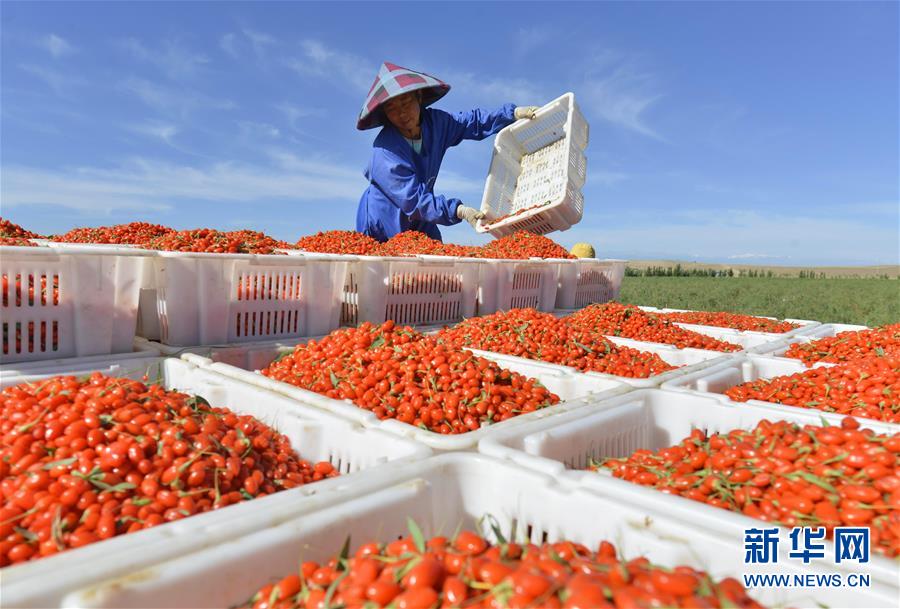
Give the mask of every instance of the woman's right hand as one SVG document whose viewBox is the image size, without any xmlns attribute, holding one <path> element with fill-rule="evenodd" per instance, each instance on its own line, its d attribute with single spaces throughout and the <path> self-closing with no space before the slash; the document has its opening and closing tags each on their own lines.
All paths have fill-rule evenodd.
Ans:
<svg viewBox="0 0 900 609">
<path fill-rule="evenodd" d="M 474 229 L 477 225 L 477 221 L 485 217 L 484 213 L 474 208 L 463 205 L 458 205 L 456 212 L 457 218 L 467 221 Z"/>
</svg>

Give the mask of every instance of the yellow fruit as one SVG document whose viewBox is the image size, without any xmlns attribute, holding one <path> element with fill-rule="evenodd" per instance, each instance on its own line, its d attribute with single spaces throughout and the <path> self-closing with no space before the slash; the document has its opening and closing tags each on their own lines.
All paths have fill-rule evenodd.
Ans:
<svg viewBox="0 0 900 609">
<path fill-rule="evenodd" d="M 578 258 L 596 258 L 594 247 L 587 243 L 576 243 L 572 248 L 570 252 L 573 255 Z"/>
</svg>

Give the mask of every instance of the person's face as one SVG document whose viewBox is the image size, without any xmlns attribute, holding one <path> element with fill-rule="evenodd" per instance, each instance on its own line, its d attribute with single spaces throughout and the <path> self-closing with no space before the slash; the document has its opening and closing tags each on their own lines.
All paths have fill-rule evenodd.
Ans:
<svg viewBox="0 0 900 609">
<path fill-rule="evenodd" d="M 420 115 L 420 100 L 418 92 L 410 92 L 387 101 L 384 105 L 384 111 L 387 118 L 393 125 L 405 135 L 415 134 L 418 130 Z"/>
</svg>

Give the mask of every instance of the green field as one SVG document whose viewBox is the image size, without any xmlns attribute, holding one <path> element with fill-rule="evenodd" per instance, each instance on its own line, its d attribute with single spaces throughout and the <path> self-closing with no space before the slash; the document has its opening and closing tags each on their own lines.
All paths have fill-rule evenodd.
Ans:
<svg viewBox="0 0 900 609">
<path fill-rule="evenodd" d="M 859 324 L 872 326 L 900 322 L 900 281 L 893 279 L 874 279 L 858 278 L 836 279 L 755 278 L 655 277 L 640 277 L 628 276 L 623 279 L 620 302 L 650 306 L 740 313 L 831 322 Z"/>
</svg>

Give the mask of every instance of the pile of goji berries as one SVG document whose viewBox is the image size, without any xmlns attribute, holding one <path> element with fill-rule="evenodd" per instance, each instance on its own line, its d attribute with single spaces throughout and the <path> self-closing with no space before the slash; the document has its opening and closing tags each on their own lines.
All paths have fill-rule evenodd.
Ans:
<svg viewBox="0 0 900 609">
<path fill-rule="evenodd" d="M 572 367 L 582 371 L 592 371 L 643 379 L 675 368 L 656 355 L 617 345 L 604 338 L 600 333 L 578 329 L 548 313 L 543 313 L 530 309 L 514 309 L 485 316 L 467 319 L 451 328 L 444 329 L 437 334 L 440 341 L 458 348 L 470 348 L 507 354 Z"/>
<path fill-rule="evenodd" d="M 17 237 L 12 237 L 0 236 L 0 246 L 34 247 L 38 247 L 38 244 L 31 241 L 27 238 Z"/>
<path fill-rule="evenodd" d="M 26 239 L 41 238 L 41 236 L 25 229 L 18 225 L 4 218 L 0 217 L 0 237 Z"/>
<path fill-rule="evenodd" d="M 358 255 L 377 255 L 381 244 L 376 240 L 362 233 L 351 231 L 334 230 L 322 232 L 303 237 L 295 243 L 295 248 L 309 252 Z"/>
<path fill-rule="evenodd" d="M 299 239 L 295 248 L 314 252 L 343 254 L 393 256 L 430 255 L 500 259 L 559 258 L 570 259 L 574 258 L 565 249 L 546 237 L 525 232 L 521 232 L 496 240 L 485 246 L 468 246 L 443 243 L 417 231 L 406 231 L 396 235 L 383 244 L 360 233 L 352 231 L 329 231 Z"/>
<path fill-rule="evenodd" d="M 523 231 L 520 231 L 496 240 L 480 248 L 478 257 L 496 259 L 517 259 L 540 258 L 575 259 L 572 255 L 562 247 L 547 237 Z"/>
<path fill-rule="evenodd" d="M 94 244 L 125 244 L 144 245 L 156 238 L 175 232 L 174 229 L 165 226 L 143 222 L 131 222 L 131 223 L 91 228 L 75 228 L 64 234 L 52 237 L 53 241 L 60 242 Z"/>
<path fill-rule="evenodd" d="M 0 392 L 0 470 L 2 502 L 0 509 L 0 567 L 39 558 L 122 534 L 130 533 L 338 474 L 328 462 L 313 464 L 296 457 L 287 438 L 253 418 L 208 405 L 205 400 L 132 380 L 107 377 L 94 372 L 86 381 L 67 376 L 9 387 Z"/>
<path fill-rule="evenodd" d="M 790 346 L 784 357 L 799 359 L 809 366 L 817 362 L 826 362 L 833 363 L 849 361 L 855 358 L 871 355 L 900 354 L 900 323 L 865 330 L 842 332 L 833 337 L 824 338 L 808 343 L 797 343 Z"/>
<path fill-rule="evenodd" d="M 602 460 L 592 465 L 592 469 L 606 468 L 618 478 L 785 526 L 827 527 L 829 538 L 836 526 L 870 526 L 872 548 L 888 556 L 900 555 L 900 434 L 884 435 L 861 429 L 855 419 L 847 416 L 840 427 L 803 426 L 783 421 L 762 421 L 752 431 L 736 430 L 707 437 L 703 431 L 695 430 L 679 444 L 656 451 L 640 450 L 625 458 Z"/>
<path fill-rule="evenodd" d="M 694 348 L 726 352 L 738 351 L 742 347 L 682 328 L 675 323 L 658 315 L 644 311 L 633 305 L 627 305 L 615 302 L 608 303 L 591 305 L 566 317 L 567 322 L 579 329 L 594 331 L 607 335 L 618 336 L 637 340 L 674 345 L 678 348 Z"/>
<path fill-rule="evenodd" d="M 280 254 L 279 249 L 293 249 L 291 245 L 274 239 L 261 232 L 243 230 L 239 231 L 222 232 L 211 229 L 197 229 L 184 231 L 173 232 L 151 239 L 146 244 L 146 248 L 170 251 L 218 253 Z"/>
<path fill-rule="evenodd" d="M 900 354 L 880 356 L 873 355 L 852 360 L 835 366 L 814 368 L 797 374 L 753 381 L 730 388 L 724 393 L 731 399 L 742 402 L 753 399 L 883 421 L 891 423 L 900 423 Z"/>
<path fill-rule="evenodd" d="M 273 363 L 261 373 L 267 376 L 336 399 L 348 400 L 360 407 L 371 411 L 380 419 L 391 418 L 442 434 L 459 434 L 556 404 L 560 399 L 537 382 L 462 349 L 455 348 L 389 321 L 379 325 L 365 323 L 356 328 L 339 329 L 320 340 L 300 345 L 290 354 Z"/>
<path fill-rule="evenodd" d="M 736 579 L 728 578 L 716 582 L 706 573 L 683 565 L 672 569 L 656 566 L 643 557 L 625 561 L 609 541 L 601 541 L 596 552 L 579 543 L 564 541 L 539 545 L 510 543 L 502 539 L 494 545 L 472 531 L 462 531 L 452 539 L 440 536 L 426 539 L 417 526 L 411 523 L 412 535 L 386 544 L 373 542 L 362 545 L 351 555 L 348 548 L 323 563 L 308 561 L 276 583 L 264 586 L 243 605 L 248 609 L 310 609 L 324 607 L 394 607 L 398 609 L 425 609 L 433 607 L 550 608 L 722 607 L 761 608 Z"/>
<path fill-rule="evenodd" d="M 421 232 L 413 231 L 406 231 L 396 235 L 379 246 L 378 255 L 391 256 L 416 255 L 416 254 L 448 256 L 467 257 L 479 256 L 479 248 L 472 246 L 463 246 L 451 244 L 445 244 L 440 241 L 431 238 Z"/>
<path fill-rule="evenodd" d="M 675 322 L 735 329 L 735 330 L 774 333 L 785 333 L 800 327 L 793 323 L 749 315 L 724 312 L 709 312 L 691 311 L 684 312 L 654 313 L 660 317 Z"/>
</svg>

